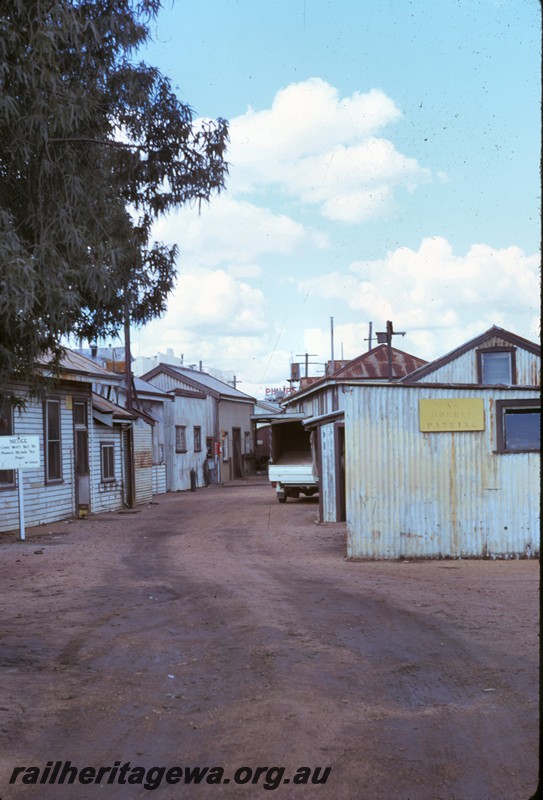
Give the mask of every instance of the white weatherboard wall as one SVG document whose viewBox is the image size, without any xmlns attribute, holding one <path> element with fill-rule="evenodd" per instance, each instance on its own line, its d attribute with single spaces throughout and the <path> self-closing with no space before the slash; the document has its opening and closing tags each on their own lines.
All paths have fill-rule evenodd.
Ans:
<svg viewBox="0 0 543 800">
<path fill-rule="evenodd" d="M 58 388 L 49 398 L 60 400 L 62 477 L 62 481 L 46 484 L 44 474 L 44 427 L 43 406 L 41 402 L 28 401 L 26 408 L 21 414 L 16 409 L 13 418 L 13 434 L 38 436 L 40 441 L 40 468 L 22 470 L 23 479 L 25 514 L 25 523 L 27 527 L 54 522 L 71 517 L 75 512 L 74 467 L 74 444 L 73 421 L 71 404 L 74 397 L 79 400 L 88 400 L 88 394 L 83 396 L 76 395 L 73 389 Z M 9 531 L 17 529 L 19 524 L 18 491 L 16 487 L 0 490 L 0 531 Z M 82 392 L 78 386 L 76 391 Z"/>
<path fill-rule="evenodd" d="M 124 489 L 123 484 L 124 479 L 121 452 L 122 452 L 120 427 L 116 425 L 109 427 L 95 421 L 92 427 L 92 438 L 91 453 L 92 457 L 91 474 L 91 509 L 93 513 L 97 513 L 109 511 L 115 511 L 123 508 Z M 103 483 L 101 479 L 101 444 L 114 444 L 115 481 Z"/>
<path fill-rule="evenodd" d="M 539 452 L 496 454 L 495 400 L 538 399 L 540 393 L 536 390 L 469 389 L 392 386 L 352 386 L 346 397 L 345 428 L 346 464 L 347 556 L 355 558 L 533 556 L 539 553 Z M 457 432 L 421 433 L 419 429 L 418 399 L 452 399 L 461 397 L 484 398 L 485 430 L 480 432 Z"/>
</svg>

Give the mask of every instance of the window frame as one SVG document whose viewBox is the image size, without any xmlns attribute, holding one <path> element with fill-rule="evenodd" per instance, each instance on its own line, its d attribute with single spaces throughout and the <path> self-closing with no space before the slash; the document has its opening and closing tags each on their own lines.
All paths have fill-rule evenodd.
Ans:
<svg viewBox="0 0 543 800">
<path fill-rule="evenodd" d="M 63 482 L 62 443 L 62 426 L 61 399 L 58 397 L 47 397 L 43 403 L 44 446 L 44 481 L 46 485 L 55 484 L 59 484 Z M 51 439 L 49 432 L 49 406 L 55 405 L 57 409 L 58 431 L 59 439 Z M 51 443 L 57 443 L 58 449 L 58 462 L 59 468 L 58 475 L 50 476 L 50 456 L 49 449 Z"/>
<path fill-rule="evenodd" d="M 0 419 L 7 419 L 7 431 L 0 429 L 0 435 L 10 436 L 14 435 L 14 409 L 12 404 L 5 401 L 6 402 L 0 405 L 0 409 L 2 409 Z M 15 488 L 16 484 L 15 477 L 15 469 L 7 469 L 5 470 L 0 470 L 0 476 L 4 473 L 9 480 L 0 481 L 0 490 Z M 3 413 L 6 413 L 3 409 L 4 405 L 7 410 L 7 415 L 5 418 Z"/>
<path fill-rule="evenodd" d="M 112 442 L 100 442 L 100 457 L 101 479 L 101 484 L 110 484 L 116 482 L 115 457 L 115 444 Z M 112 475 L 106 476 L 105 472 L 105 455 L 106 451 L 112 451 L 111 459 Z"/>
<path fill-rule="evenodd" d="M 195 453 L 198 453 L 202 451 L 202 431 L 201 426 L 194 426 L 193 430 L 194 450 Z"/>
<path fill-rule="evenodd" d="M 489 386 L 494 386 L 505 385 L 510 386 L 517 385 L 516 354 L 516 348 L 505 346 L 492 346 L 477 349 L 477 380 L 480 385 Z M 500 353 L 508 353 L 510 356 L 511 383 L 503 384 L 489 383 L 484 381 L 483 362 L 485 355 L 498 354 Z"/>
<path fill-rule="evenodd" d="M 535 398 L 533 399 L 522 399 L 500 400 L 495 400 L 496 414 L 496 453 L 503 454 L 532 453 L 540 452 L 540 444 L 538 447 L 521 449 L 508 449 L 506 438 L 506 416 L 508 411 L 513 411 L 521 409 L 538 411 L 541 414 L 541 401 Z"/>
<path fill-rule="evenodd" d="M 187 440 L 186 435 L 187 425 L 175 425 L 175 453 L 187 453 Z"/>
</svg>

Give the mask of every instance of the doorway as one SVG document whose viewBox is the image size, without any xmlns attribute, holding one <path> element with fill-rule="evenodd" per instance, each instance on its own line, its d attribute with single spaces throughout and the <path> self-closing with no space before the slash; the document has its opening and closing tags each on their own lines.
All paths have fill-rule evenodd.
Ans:
<svg viewBox="0 0 543 800">
<path fill-rule="evenodd" d="M 83 401 L 73 401 L 74 448 L 75 501 L 77 517 L 86 517 L 90 512 L 90 482 L 89 457 L 88 412 L 87 403 Z"/>
<path fill-rule="evenodd" d="M 337 521 L 346 521 L 346 492 L 345 469 L 345 429 L 343 424 L 339 424 L 335 426 L 336 456 L 336 497 Z"/>
<path fill-rule="evenodd" d="M 238 479 L 243 477 L 241 446 L 241 428 L 232 428 L 233 464 L 233 478 Z"/>
</svg>

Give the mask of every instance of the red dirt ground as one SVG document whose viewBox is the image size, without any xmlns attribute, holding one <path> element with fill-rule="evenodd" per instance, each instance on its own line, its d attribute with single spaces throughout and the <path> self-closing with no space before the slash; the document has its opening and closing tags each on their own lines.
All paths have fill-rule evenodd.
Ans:
<svg viewBox="0 0 543 800">
<path fill-rule="evenodd" d="M 267 481 L 257 478 L 189 493 L 164 495 L 135 513 L 109 514 L 27 530 L 27 542 L 17 542 L 17 533 L 0 535 L 2 643 L 0 653 L 0 800 L 72 800 L 161 798 L 258 798 L 269 794 L 282 800 L 524 800 L 536 791 L 538 768 L 538 688 L 539 564 L 535 561 L 348 562 L 343 558 L 345 525 L 316 525 L 317 502 L 310 498 L 278 504 Z M 97 783 L 65 785 L 22 783 L 49 762 L 70 761 L 79 768 L 131 764 L 124 770 L 125 783 L 108 783 L 109 772 Z M 159 767 L 222 767 L 230 783 L 167 784 L 165 776 L 156 790 L 127 780 L 131 769 Z M 326 784 L 298 784 L 292 780 L 299 767 L 332 767 Z M 9 784 L 14 767 L 28 768 Z"/>
</svg>

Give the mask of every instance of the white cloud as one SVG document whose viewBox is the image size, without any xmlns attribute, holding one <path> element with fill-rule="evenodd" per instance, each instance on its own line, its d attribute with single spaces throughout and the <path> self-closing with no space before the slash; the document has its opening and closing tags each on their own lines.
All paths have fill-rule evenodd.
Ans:
<svg viewBox="0 0 543 800">
<path fill-rule="evenodd" d="M 383 127 L 400 119 L 401 114 L 392 100 L 381 91 L 374 89 L 364 94 L 356 92 L 349 98 L 340 99 L 337 90 L 322 80 L 314 78 L 294 84 L 278 92 L 270 109 L 258 112 L 251 110 L 231 122 L 229 158 L 231 165 L 230 189 L 237 195 L 273 186 L 302 203 L 317 205 L 324 216 L 334 220 L 357 222 L 384 214 L 392 204 L 395 189 L 400 186 L 412 191 L 422 181 L 428 180 L 430 173 L 421 167 L 415 159 L 406 157 L 397 151 L 391 142 L 376 135 Z"/>
<path fill-rule="evenodd" d="M 255 335 L 263 332 L 266 328 L 265 315 L 265 300 L 261 291 L 219 269 L 192 268 L 182 273 L 176 289 L 170 298 L 166 315 L 159 321 L 152 322 L 146 327 L 150 335 L 156 335 L 160 329 L 160 338 L 166 342 L 172 339 L 171 344 L 166 345 L 178 347 L 192 337 L 205 337 L 211 333 L 216 337 L 223 335 L 240 336 Z"/>
<path fill-rule="evenodd" d="M 233 264 L 227 268 L 228 274 L 235 278 L 259 278 L 262 274 L 262 268 L 257 264 Z"/>
<path fill-rule="evenodd" d="M 298 282 L 299 291 L 341 303 L 364 319 L 373 321 L 382 327 L 388 318 L 393 320 L 395 329 L 409 331 L 406 340 L 417 345 L 416 354 L 429 358 L 435 357 L 495 324 L 530 338 L 537 338 L 539 311 L 539 272 L 540 262 L 538 254 L 527 255 L 518 247 L 496 249 L 484 244 L 473 244 L 464 256 L 454 255 L 451 245 L 441 237 L 423 239 L 418 250 L 402 248 L 389 252 L 384 259 L 352 263 L 345 273 L 338 271 Z M 398 338 L 396 345 L 402 349 L 402 339 Z"/>
<path fill-rule="evenodd" d="M 160 220 L 154 228 L 154 234 L 160 241 L 180 243 L 180 264 L 201 265 L 211 267 L 226 263 L 248 264 L 269 253 L 287 254 L 305 246 L 326 247 L 327 237 L 321 232 L 308 230 L 300 223 L 283 214 L 274 213 L 266 208 L 259 207 L 248 202 L 236 200 L 227 193 L 213 199 L 210 205 L 203 206 L 200 212 L 194 208 L 184 207 L 180 211 Z"/>
</svg>

